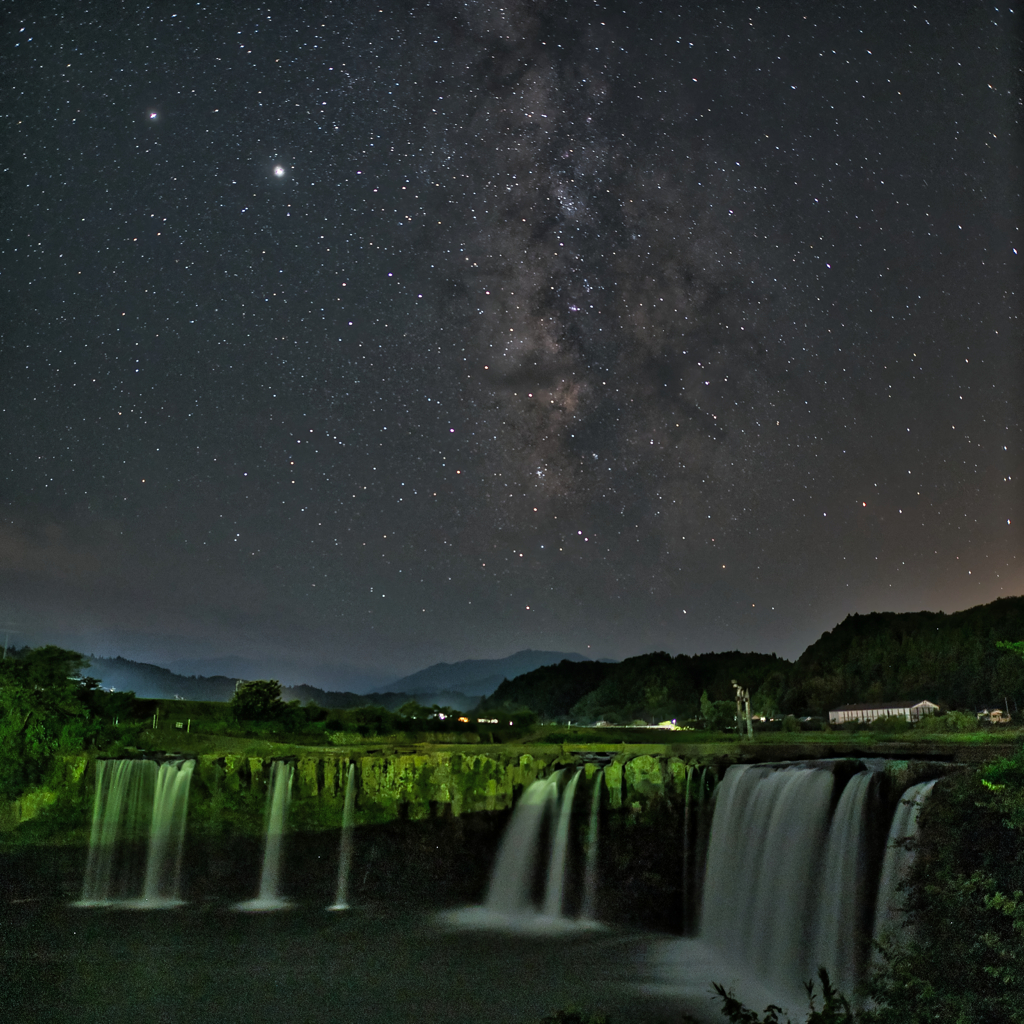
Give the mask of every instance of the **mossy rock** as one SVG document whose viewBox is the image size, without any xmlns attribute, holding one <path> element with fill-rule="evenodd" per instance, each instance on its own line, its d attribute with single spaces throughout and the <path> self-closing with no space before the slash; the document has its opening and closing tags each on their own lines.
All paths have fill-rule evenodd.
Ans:
<svg viewBox="0 0 1024 1024">
<path fill-rule="evenodd" d="M 627 798 L 635 804 L 637 797 L 654 798 L 662 797 L 664 790 L 664 777 L 661 760 L 651 755 L 641 755 L 628 761 L 624 767 L 624 775 L 626 786 Z"/>
<path fill-rule="evenodd" d="M 617 761 L 614 761 L 605 767 L 604 774 L 604 779 L 609 795 L 609 808 L 613 810 L 621 809 L 622 803 L 622 764 Z"/>
</svg>

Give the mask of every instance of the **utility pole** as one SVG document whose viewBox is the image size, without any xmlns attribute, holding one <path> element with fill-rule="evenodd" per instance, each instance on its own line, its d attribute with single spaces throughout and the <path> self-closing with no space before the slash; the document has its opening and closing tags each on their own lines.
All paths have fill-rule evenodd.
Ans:
<svg viewBox="0 0 1024 1024">
<path fill-rule="evenodd" d="M 748 740 L 753 738 L 753 730 L 750 697 L 749 689 L 740 687 L 736 680 L 732 680 L 732 685 L 736 692 L 737 720 L 738 730 L 741 740 L 744 736 L 744 723 Z"/>
<path fill-rule="evenodd" d="M 743 739 L 744 729 L 743 698 L 744 692 L 735 679 L 730 682 L 735 690 L 736 710 L 736 718 L 739 737 Z"/>
</svg>

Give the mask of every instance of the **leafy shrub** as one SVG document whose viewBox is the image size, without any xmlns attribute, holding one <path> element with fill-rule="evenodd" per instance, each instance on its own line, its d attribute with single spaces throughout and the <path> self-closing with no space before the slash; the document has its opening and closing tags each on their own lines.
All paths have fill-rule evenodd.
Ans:
<svg viewBox="0 0 1024 1024">
<path fill-rule="evenodd" d="M 932 733 L 965 733 L 978 731 L 981 727 L 974 713 L 959 711 L 951 711 L 943 715 L 931 715 L 924 718 L 915 726 L 922 731 Z"/>
<path fill-rule="evenodd" d="M 993 760 L 980 771 L 966 771 L 940 780 L 921 812 L 916 862 L 907 901 L 915 916 L 915 931 L 902 945 L 884 949 L 884 963 L 869 982 L 869 993 L 878 1005 L 865 1020 L 875 1024 L 969 1024 L 1020 1024 L 1024 1019 L 1024 748 L 1011 757 Z"/>
<path fill-rule="evenodd" d="M 912 724 L 902 715 L 892 715 L 876 717 L 869 725 L 869 729 L 874 732 L 888 733 L 892 734 L 906 732 L 912 728 Z"/>
<path fill-rule="evenodd" d="M 89 664 L 83 654 L 51 646 L 10 652 L 0 664 L 0 797 L 15 798 L 28 788 L 43 781 L 56 755 L 117 740 L 124 730 L 114 724 L 119 717 L 128 715 L 136 702 L 132 693 L 110 693 L 101 689 L 97 680 L 82 675 Z"/>
<path fill-rule="evenodd" d="M 821 1010 L 817 1009 L 813 981 L 805 982 L 809 1004 L 809 1013 L 806 1024 L 856 1024 L 856 1017 L 846 998 L 832 987 L 828 972 L 823 966 L 818 971 L 822 987 L 823 1005 Z M 721 1013 L 733 1024 L 782 1024 L 782 1008 L 773 1004 L 766 1006 L 763 1017 L 746 1007 L 721 985 L 716 982 L 713 986 L 722 1002 Z M 792 1024 L 791 1018 L 786 1018 L 787 1024 Z"/>
</svg>

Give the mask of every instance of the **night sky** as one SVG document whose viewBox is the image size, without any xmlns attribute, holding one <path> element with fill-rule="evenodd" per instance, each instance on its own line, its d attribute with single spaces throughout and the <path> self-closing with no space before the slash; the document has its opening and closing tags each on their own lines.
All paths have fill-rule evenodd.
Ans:
<svg viewBox="0 0 1024 1024">
<path fill-rule="evenodd" d="M 1024 591 L 1021 280 L 1020 15 L 992 3 L 837 4 L 363 3 L 32 3 L 3 5 L 0 196 L 3 386 L 0 402 L 0 616 L 14 639 L 157 662 L 238 654 L 269 666 L 309 666 L 309 680 L 345 684 L 412 671 L 437 660 L 503 656 L 526 646 L 617 658 L 648 651 L 763 650 L 790 657 L 852 611 L 957 609 Z"/>
</svg>

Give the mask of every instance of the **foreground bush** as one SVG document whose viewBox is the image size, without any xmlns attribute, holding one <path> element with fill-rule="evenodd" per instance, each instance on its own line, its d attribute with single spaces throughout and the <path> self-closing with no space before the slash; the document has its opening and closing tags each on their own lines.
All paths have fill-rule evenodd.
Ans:
<svg viewBox="0 0 1024 1024">
<path fill-rule="evenodd" d="M 817 1010 L 814 983 L 809 981 L 805 985 L 808 994 L 809 1014 L 805 1024 L 856 1024 L 857 1019 L 846 998 L 832 987 L 827 970 L 823 967 L 818 970 L 822 987 L 823 1005 L 821 1010 Z M 747 1008 L 735 998 L 732 992 L 728 992 L 716 982 L 713 986 L 722 1002 L 721 1012 L 731 1024 L 784 1024 L 781 1016 L 782 1008 L 773 1004 L 766 1007 L 763 1016 Z M 786 1018 L 786 1024 L 793 1024 L 790 1018 Z"/>
</svg>

